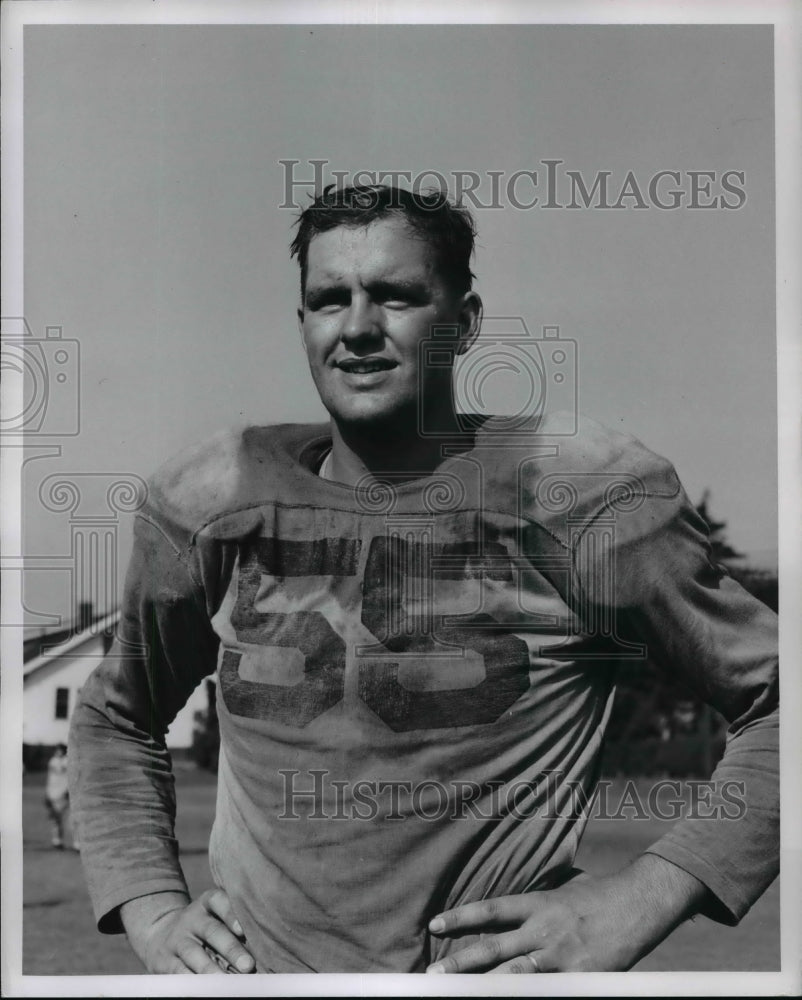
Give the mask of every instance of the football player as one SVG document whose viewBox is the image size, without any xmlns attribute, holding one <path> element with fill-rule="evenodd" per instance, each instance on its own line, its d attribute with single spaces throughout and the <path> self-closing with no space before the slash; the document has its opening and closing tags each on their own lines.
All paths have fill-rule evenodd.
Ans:
<svg viewBox="0 0 802 1000">
<path fill-rule="evenodd" d="M 302 213 L 292 248 L 301 269 L 300 329 L 314 384 L 330 416 L 329 424 L 252 427 L 202 443 L 156 474 L 137 522 L 119 643 L 84 688 L 71 730 L 72 787 L 89 887 L 101 931 L 125 932 L 149 971 L 533 972 L 628 969 L 684 920 L 699 912 L 735 924 L 773 880 L 778 868 L 776 619 L 711 561 L 705 528 L 669 464 L 632 439 L 572 414 L 535 412 L 525 421 L 457 413 L 452 392 L 453 365 L 480 333 L 482 305 L 472 286 L 473 221 L 444 197 L 375 186 L 327 190 Z M 598 774 L 601 743 L 612 704 L 616 661 L 645 656 L 704 695 L 730 722 L 729 736 L 706 811 L 683 819 L 624 871 L 595 879 L 572 868 Z M 191 902 L 179 865 L 172 774 L 164 731 L 198 682 L 216 671 L 221 747 L 210 864 L 217 888 Z M 724 788 L 743 789 L 743 814 L 733 822 Z"/>
</svg>

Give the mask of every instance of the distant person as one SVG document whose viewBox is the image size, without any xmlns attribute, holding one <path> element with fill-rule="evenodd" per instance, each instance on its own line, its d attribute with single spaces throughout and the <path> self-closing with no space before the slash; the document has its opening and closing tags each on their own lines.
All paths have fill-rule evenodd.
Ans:
<svg viewBox="0 0 802 1000">
<path fill-rule="evenodd" d="M 69 806 L 67 747 L 62 743 L 57 746 L 53 755 L 49 760 L 45 794 L 45 802 L 51 825 L 51 841 L 53 848 L 64 849 L 64 834 L 66 818 Z"/>
</svg>

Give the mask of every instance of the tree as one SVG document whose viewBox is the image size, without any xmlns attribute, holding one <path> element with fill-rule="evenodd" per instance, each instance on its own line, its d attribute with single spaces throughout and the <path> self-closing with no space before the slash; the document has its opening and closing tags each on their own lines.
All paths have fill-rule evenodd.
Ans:
<svg viewBox="0 0 802 1000">
<path fill-rule="evenodd" d="M 745 558 L 743 554 L 732 548 L 725 536 L 726 522 L 721 522 L 714 520 L 709 511 L 710 490 L 706 489 L 695 509 L 705 521 L 708 527 L 713 560 L 718 563 L 726 564 L 732 560 L 739 560 Z"/>
<path fill-rule="evenodd" d="M 617 693 L 607 732 L 604 768 L 606 773 L 671 773 L 677 776 L 690 773 L 708 775 L 723 748 L 726 726 L 725 720 L 693 692 L 669 678 L 651 662 L 620 661 L 617 672 Z M 710 511 L 710 491 L 706 489 L 695 508 L 708 526 L 712 560 L 723 567 L 726 573 L 754 596 L 776 612 L 778 605 L 778 582 L 775 574 L 741 563 L 746 557 L 732 546 L 727 539 L 727 522 L 715 520 Z"/>
<path fill-rule="evenodd" d="M 705 490 L 701 499 L 695 508 L 708 525 L 713 560 L 724 566 L 730 576 L 750 593 L 776 613 L 778 609 L 778 579 L 776 573 L 746 565 L 732 565 L 733 561 L 740 561 L 747 557 L 732 548 L 726 537 L 726 522 L 720 522 L 713 519 L 709 511 L 710 490 Z"/>
</svg>

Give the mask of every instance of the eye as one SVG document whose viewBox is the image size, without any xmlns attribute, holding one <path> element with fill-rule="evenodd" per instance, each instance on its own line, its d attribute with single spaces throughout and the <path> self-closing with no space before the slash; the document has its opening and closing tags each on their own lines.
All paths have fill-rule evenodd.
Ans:
<svg viewBox="0 0 802 1000">
<path fill-rule="evenodd" d="M 422 295 L 413 288 L 400 287 L 391 285 L 378 290 L 375 294 L 376 300 L 384 307 L 393 310 L 402 310 L 422 304 Z"/>
<path fill-rule="evenodd" d="M 313 311 L 333 312 L 347 306 L 349 301 L 348 293 L 343 290 L 332 289 L 311 292 L 307 297 L 307 307 Z"/>
</svg>

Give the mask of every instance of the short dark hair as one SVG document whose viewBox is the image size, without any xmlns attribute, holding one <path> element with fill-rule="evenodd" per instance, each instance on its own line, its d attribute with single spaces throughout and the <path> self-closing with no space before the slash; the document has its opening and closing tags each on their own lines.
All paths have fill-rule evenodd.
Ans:
<svg viewBox="0 0 802 1000">
<path fill-rule="evenodd" d="M 471 289 L 474 275 L 470 268 L 476 233 L 475 223 L 469 211 L 460 204 L 453 203 L 440 191 L 416 192 L 387 185 L 372 185 L 338 188 L 332 183 L 301 213 L 296 221 L 297 231 L 290 247 L 291 257 L 297 257 L 301 271 L 301 295 L 305 293 L 309 244 L 314 236 L 340 226 L 353 227 L 365 226 L 379 219 L 400 218 L 430 244 L 436 252 L 440 274 L 456 294 L 463 294 Z"/>
</svg>

